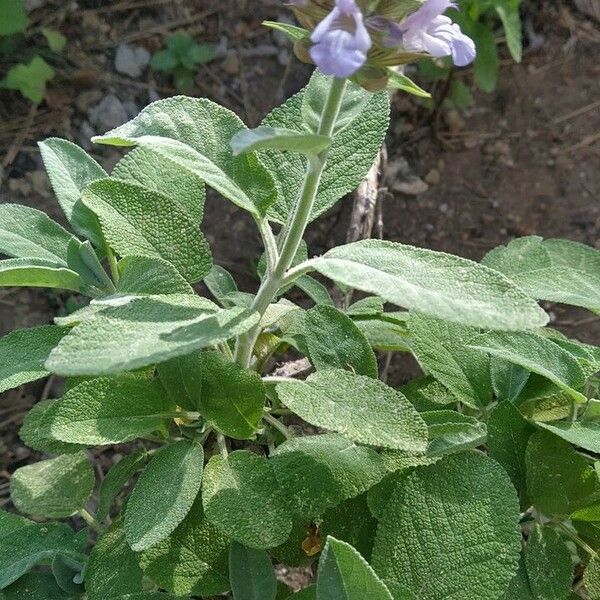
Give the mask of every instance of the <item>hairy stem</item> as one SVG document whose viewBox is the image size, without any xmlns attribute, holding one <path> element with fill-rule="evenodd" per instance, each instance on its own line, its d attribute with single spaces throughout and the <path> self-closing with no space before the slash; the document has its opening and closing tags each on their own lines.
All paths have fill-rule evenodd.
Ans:
<svg viewBox="0 0 600 600">
<path fill-rule="evenodd" d="M 253 303 L 252 310 L 258 313 L 262 316 L 275 297 L 281 286 L 296 254 L 309 221 L 321 178 L 327 159 L 327 150 L 316 156 L 310 157 L 302 189 L 294 210 L 288 222 L 288 227 L 281 245 L 281 251 L 272 271 L 267 273 L 260 287 Z M 318 134 L 331 137 L 339 113 L 347 80 L 335 78 L 332 82 L 326 103 L 324 107 Z M 250 366 L 254 346 L 260 332 L 258 325 L 238 338 L 235 350 L 234 359 L 241 366 L 246 368 Z"/>
<path fill-rule="evenodd" d="M 294 436 L 289 429 L 282 423 L 276 418 L 267 412 L 263 413 L 263 419 L 271 425 L 276 429 L 283 435 L 285 439 L 290 439 Z"/>
</svg>

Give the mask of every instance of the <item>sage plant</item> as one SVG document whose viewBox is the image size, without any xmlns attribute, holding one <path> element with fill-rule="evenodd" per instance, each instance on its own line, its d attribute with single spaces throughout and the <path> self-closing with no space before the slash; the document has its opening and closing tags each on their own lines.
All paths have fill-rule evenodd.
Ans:
<svg viewBox="0 0 600 600">
<path fill-rule="evenodd" d="M 446 0 L 295 0 L 291 5 L 302 26 L 268 23 L 293 38 L 298 56 L 318 66 L 307 86 L 250 130 L 233 112 L 205 99 L 178 97 L 153 102 L 132 120 L 92 141 L 129 149 L 110 174 L 81 149 L 66 140 L 48 139 L 39 148 L 70 232 L 36 209 L 14 204 L 0 204 L 0 252 L 10 257 L 0 262 L 0 285 L 64 289 L 90 299 L 87 305 L 46 325 L 13 332 L 0 340 L 0 392 L 54 375 L 65 379 L 63 397 L 40 400 L 26 416 L 19 436 L 44 458 L 12 472 L 10 490 L 15 512 L 0 511 L 0 595 L 6 600 L 144 600 L 231 597 L 235 600 L 482 600 L 600 598 L 600 468 L 600 403 L 596 400 L 600 350 L 557 332 L 539 302 L 557 302 L 600 312 L 600 255 L 596 249 L 569 241 L 526 236 L 492 250 L 481 262 L 390 241 L 362 240 L 311 257 L 303 240 L 307 226 L 358 186 L 376 158 L 389 124 L 389 89 L 427 94 L 393 67 L 426 56 L 451 56 L 461 66 L 474 58 L 473 44 L 443 12 Z M 215 263 L 201 229 L 206 186 L 252 216 L 265 247 L 257 261 L 257 292 L 240 291 L 230 273 Z M 417 359 L 423 375 L 397 388 L 379 380 L 380 362 L 388 352 Z M 314 583 L 297 594 L 276 579 L 275 565 L 313 567 Z M 120 458 L 105 474 L 92 465 L 93 455 L 117 445 Z M 349 299 L 356 289 L 358 300 L 336 305 L 329 294 L 334 285 Z M 211 297 L 197 295 L 202 281 Z"/>
</svg>

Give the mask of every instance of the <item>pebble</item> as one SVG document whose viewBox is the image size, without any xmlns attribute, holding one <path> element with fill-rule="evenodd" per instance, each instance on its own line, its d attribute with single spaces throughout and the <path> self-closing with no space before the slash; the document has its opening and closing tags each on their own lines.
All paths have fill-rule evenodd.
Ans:
<svg viewBox="0 0 600 600">
<path fill-rule="evenodd" d="M 89 122 L 96 127 L 98 132 L 103 133 L 120 125 L 128 120 L 128 114 L 123 104 L 115 94 L 108 94 L 96 105 L 88 111 Z"/>
<path fill-rule="evenodd" d="M 126 43 L 123 43 L 118 46 L 115 58 L 115 67 L 118 72 L 127 75 L 132 78 L 136 78 L 140 77 L 144 70 L 148 66 L 151 57 L 149 52 L 143 46 L 133 46 Z"/>
<path fill-rule="evenodd" d="M 81 93 L 76 97 L 75 102 L 77 109 L 83 114 L 87 114 L 90 107 L 98 103 L 102 98 L 104 94 L 101 90 L 93 89 L 92 90 L 88 90 Z"/>
<path fill-rule="evenodd" d="M 451 109 L 446 112 L 444 116 L 445 121 L 451 133 L 455 133 L 460 131 L 465 128 L 465 122 L 459 112 L 455 109 Z"/>
<path fill-rule="evenodd" d="M 239 74 L 240 70 L 240 61 L 236 51 L 230 51 L 227 55 L 222 64 L 223 70 L 230 75 L 235 75 Z"/>
<path fill-rule="evenodd" d="M 428 191 L 429 187 L 420 177 L 413 176 L 407 179 L 395 181 L 392 185 L 392 190 L 410 196 L 418 196 Z"/>
<path fill-rule="evenodd" d="M 425 175 L 424 180 L 428 185 L 433 186 L 440 184 L 441 176 L 440 172 L 437 168 L 433 168 Z"/>
<path fill-rule="evenodd" d="M 90 123 L 86 120 L 84 120 L 81 125 L 79 131 L 79 135 L 77 136 L 77 140 L 79 144 L 83 149 L 87 150 L 91 149 L 92 145 L 91 138 L 95 136 L 96 132 Z"/>
</svg>

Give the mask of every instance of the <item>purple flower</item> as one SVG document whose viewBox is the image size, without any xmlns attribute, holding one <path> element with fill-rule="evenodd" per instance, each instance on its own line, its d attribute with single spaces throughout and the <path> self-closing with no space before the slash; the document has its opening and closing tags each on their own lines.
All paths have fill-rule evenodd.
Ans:
<svg viewBox="0 0 600 600">
<path fill-rule="evenodd" d="M 363 15 L 355 0 L 336 0 L 336 6 L 316 27 L 311 36 L 311 40 L 314 44 L 310 49 L 310 55 L 317 66 L 326 75 L 332 75 L 342 78 L 350 77 L 364 65 L 367 59 L 367 53 L 372 44 L 369 34 L 364 24 Z"/>
<path fill-rule="evenodd" d="M 465 66 L 474 60 L 476 53 L 474 42 L 462 32 L 459 26 L 442 14 L 449 8 L 456 6 L 449 0 L 427 0 L 420 8 L 401 22 L 397 31 L 401 36 L 401 45 L 410 52 L 422 52 L 427 53 L 434 57 L 442 57 L 451 55 L 455 66 Z"/>
</svg>

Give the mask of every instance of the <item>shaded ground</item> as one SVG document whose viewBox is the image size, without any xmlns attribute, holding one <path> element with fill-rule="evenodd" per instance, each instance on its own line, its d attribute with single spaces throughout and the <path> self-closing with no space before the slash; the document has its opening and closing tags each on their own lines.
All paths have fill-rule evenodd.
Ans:
<svg viewBox="0 0 600 600">
<path fill-rule="evenodd" d="M 570 2 L 531 3 L 526 25 L 538 49 L 527 52 L 523 66 L 504 62 L 498 90 L 492 95 L 477 94 L 475 107 L 461 114 L 443 109 L 434 117 L 415 101 L 402 97 L 395 98 L 392 130 L 388 138 L 389 163 L 384 184 L 390 189 L 384 195 L 384 237 L 479 259 L 491 248 L 516 236 L 535 234 L 547 237 L 562 237 L 600 247 L 600 62 L 600 32 L 598 24 L 578 13 Z M 197 0 L 192 2 L 133 1 L 107 2 L 82 0 L 63 9 L 63 2 L 48 2 L 31 14 L 35 24 L 59 27 L 70 41 L 46 103 L 34 111 L 14 93 L 0 93 L 0 182 L 0 202 L 20 202 L 45 210 L 61 221 L 61 217 L 46 180 L 34 141 L 52 135 L 67 137 L 89 148 L 89 136 L 102 131 L 111 115 L 95 109 L 108 96 L 114 97 L 112 118 L 130 117 L 151 100 L 175 93 L 168 79 L 145 70 L 136 80 L 114 71 L 114 57 L 119 44 L 126 42 L 154 51 L 162 46 L 167 33 L 183 29 L 202 40 L 220 44 L 222 58 L 198 70 L 198 95 L 206 95 L 237 111 L 254 126 L 271 107 L 303 85 L 310 70 L 294 61 L 286 43 L 260 26 L 261 19 L 280 16 L 279 2 Z M 204 229 L 219 262 L 241 277 L 242 285 L 248 288 L 254 283 L 252 261 L 259 251 L 258 237 L 240 211 L 212 196 L 208 203 Z M 15 436 L 23 415 L 37 396 L 58 393 L 59 382 L 37 384 L 0 396 L 0 498 L 7 498 L 7 474 L 32 458 Z M 64 310 L 69 296 L 41 291 L 0 289 L 0 336 L 16 328 L 48 323 L 57 310 Z M 346 199 L 310 228 L 309 239 L 313 253 L 321 252 L 344 239 L 352 203 Z M 553 306 L 554 322 L 570 335 L 589 342 L 600 343 L 600 324 L 586 313 Z M 408 170 L 429 183 L 429 190 L 419 195 L 406 195 L 396 190 L 399 176 Z M 119 157 L 112 149 L 91 149 L 107 168 Z M 395 369 L 394 378 L 398 381 L 405 369 Z M 456 75 L 469 81 L 469 72 Z"/>
</svg>

